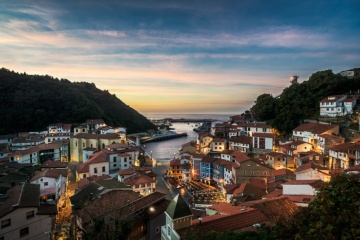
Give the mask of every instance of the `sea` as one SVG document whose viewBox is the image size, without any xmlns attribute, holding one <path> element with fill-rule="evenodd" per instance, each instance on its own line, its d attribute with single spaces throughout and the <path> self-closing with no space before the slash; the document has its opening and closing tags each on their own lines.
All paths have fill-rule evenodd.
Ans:
<svg viewBox="0 0 360 240">
<path fill-rule="evenodd" d="M 179 155 L 179 151 L 182 145 L 188 142 L 197 140 L 198 135 L 193 129 L 198 127 L 201 123 L 190 122 L 188 123 L 172 123 L 173 131 L 180 132 L 186 132 L 188 136 L 156 142 L 147 143 L 142 146 L 146 152 L 158 161 L 165 161 L 173 159 Z M 165 118 L 182 119 L 180 118 L 189 119 L 210 119 L 222 121 L 227 122 L 231 116 L 236 114 L 143 114 L 149 119 L 161 119 Z"/>
</svg>

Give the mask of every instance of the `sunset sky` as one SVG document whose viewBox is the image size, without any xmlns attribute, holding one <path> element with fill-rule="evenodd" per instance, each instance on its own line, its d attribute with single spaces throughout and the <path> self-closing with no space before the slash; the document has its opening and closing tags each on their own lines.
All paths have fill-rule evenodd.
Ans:
<svg viewBox="0 0 360 240">
<path fill-rule="evenodd" d="M 240 113 L 250 108 L 258 95 L 263 93 L 280 94 L 283 88 L 289 86 L 290 75 L 299 75 L 300 82 L 307 80 L 312 73 L 321 70 L 331 69 L 336 73 L 340 71 L 360 66 L 360 0 L 334 0 L 291 1 L 287 0 L 236 0 L 232 1 L 206 0 L 201 1 L 193 0 L 152 0 L 76 1 L 72 0 L 16 1 L 0 0 L 0 66 L 19 72 L 52 76 L 77 81 L 94 82 L 98 88 L 107 90 L 141 113 Z"/>
</svg>

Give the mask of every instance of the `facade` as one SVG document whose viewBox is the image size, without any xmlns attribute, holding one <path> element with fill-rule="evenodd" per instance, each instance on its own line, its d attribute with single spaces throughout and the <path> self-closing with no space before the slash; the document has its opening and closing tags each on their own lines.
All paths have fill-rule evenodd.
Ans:
<svg viewBox="0 0 360 240">
<path fill-rule="evenodd" d="M 193 154 L 192 157 L 192 167 L 193 171 L 192 176 L 193 174 L 192 178 L 195 179 L 200 179 L 200 167 L 202 158 L 205 157 L 205 154 Z"/>
<path fill-rule="evenodd" d="M 327 155 L 329 154 L 329 150 L 330 148 L 343 143 L 345 142 L 345 138 L 331 134 L 320 134 L 319 136 L 318 134 L 317 148 L 315 149 L 319 150 L 319 152 L 325 155 Z"/>
<path fill-rule="evenodd" d="M 298 140 L 310 143 L 311 144 L 315 147 L 316 147 L 319 137 L 319 135 L 326 134 L 331 134 L 338 135 L 339 133 L 339 125 L 335 124 L 310 123 L 304 123 L 294 129 L 293 130 L 293 140 Z"/>
<path fill-rule="evenodd" d="M 131 187 L 131 189 L 135 192 L 139 192 L 142 196 L 146 196 L 155 192 L 156 190 L 156 175 L 150 172 L 149 174 L 145 173 L 137 172 L 136 174 L 130 177 L 126 178 L 123 182 L 126 185 Z"/>
<path fill-rule="evenodd" d="M 53 124 L 49 124 L 48 129 L 48 133 L 51 134 L 67 133 L 71 133 L 71 129 L 72 125 L 70 124 L 57 123 Z"/>
<path fill-rule="evenodd" d="M 212 163 L 216 160 L 214 157 L 210 156 L 206 156 L 202 158 L 200 166 L 200 178 L 204 180 L 210 181 L 211 180 L 213 176 L 213 172 Z"/>
<path fill-rule="evenodd" d="M 260 133 L 254 132 L 252 135 L 252 145 L 254 149 L 272 150 L 274 145 L 275 145 L 275 135 L 271 133 Z"/>
<path fill-rule="evenodd" d="M 330 172 L 328 168 L 318 165 L 312 162 L 310 162 L 303 165 L 302 165 L 295 170 L 296 178 L 296 180 L 321 180 L 324 182 L 329 182 L 331 178 Z"/>
<path fill-rule="evenodd" d="M 288 168 L 295 169 L 294 162 L 294 158 L 288 155 L 281 152 L 269 152 L 271 153 L 267 153 L 260 157 L 260 159 L 266 161 L 264 162 L 277 170 L 279 169 Z"/>
<path fill-rule="evenodd" d="M 267 165 L 262 163 L 258 160 L 253 158 L 247 160 L 240 163 L 233 167 L 233 177 L 236 184 L 240 184 L 244 182 L 248 181 L 252 179 L 260 179 L 265 181 L 266 182 L 268 177 L 272 176 L 272 174 L 273 168 Z"/>
<path fill-rule="evenodd" d="M 170 177 L 177 179 L 180 179 L 181 175 L 180 165 L 181 163 L 180 164 L 180 159 L 174 159 L 170 161 L 170 165 L 169 167 L 167 176 Z"/>
<path fill-rule="evenodd" d="M 45 144 L 48 144 L 53 142 L 54 141 L 58 141 L 66 139 L 66 140 L 70 140 L 71 136 L 72 138 L 72 133 L 68 132 L 70 133 L 49 133 L 45 135 Z"/>
<path fill-rule="evenodd" d="M 329 168 L 332 169 L 346 169 L 355 165 L 357 165 L 357 154 L 360 150 L 360 142 L 345 142 L 345 143 L 334 146 L 329 149 Z"/>
<path fill-rule="evenodd" d="M 272 133 L 271 126 L 268 125 L 264 123 L 258 122 L 252 122 L 250 123 L 240 123 L 237 125 L 237 129 L 240 130 L 240 134 L 245 136 L 249 136 L 252 137 L 253 133 Z"/>
<path fill-rule="evenodd" d="M 22 134 L 18 137 L 12 140 L 11 147 L 12 151 L 18 151 L 25 150 L 37 145 L 45 143 L 45 141 L 44 134 L 32 134 L 28 133 L 26 134 Z"/>
<path fill-rule="evenodd" d="M 98 151 L 91 155 L 88 161 L 84 163 L 82 163 L 76 166 L 76 177 L 77 181 L 78 181 L 83 178 L 94 176 L 109 175 L 109 163 L 108 159 L 107 154 L 101 151 Z"/>
<path fill-rule="evenodd" d="M 113 143 L 120 143 L 121 139 L 119 135 L 115 133 L 103 134 L 77 133 L 79 134 L 74 135 L 70 140 L 70 151 L 71 161 L 74 162 L 80 162 L 85 161 L 82 159 L 83 153 L 83 149 L 88 148 L 95 148 L 98 150 L 105 148 L 105 146 L 109 145 Z"/>
<path fill-rule="evenodd" d="M 354 98 L 347 97 L 347 95 L 333 95 L 323 99 L 320 102 L 320 115 L 323 116 L 328 116 L 332 117 L 341 116 L 348 114 L 352 114 L 353 112 L 353 108 L 355 107 L 356 103 L 356 99 Z"/>
<path fill-rule="evenodd" d="M 282 184 L 283 188 L 283 195 L 286 196 L 296 204 L 299 206 L 306 207 L 311 200 L 313 200 L 317 192 L 317 188 L 321 187 L 323 183 L 321 180 L 294 180 Z"/>
<path fill-rule="evenodd" d="M 253 142 L 251 137 L 245 136 L 241 136 L 237 137 L 233 137 L 229 139 L 229 149 L 232 150 L 239 150 L 244 153 L 248 153 L 252 151 Z"/>
<path fill-rule="evenodd" d="M 226 141 L 225 139 L 215 138 L 214 140 L 213 138 L 212 145 L 212 152 L 221 152 L 226 149 Z"/>
<path fill-rule="evenodd" d="M 210 150 L 210 145 L 214 138 L 214 136 L 210 134 L 205 132 L 200 132 L 202 133 L 198 133 L 198 135 L 197 144 L 198 144 L 200 148 L 200 152 L 204 154 L 207 154 Z"/>
<path fill-rule="evenodd" d="M 6 197 L 0 206 L 0 239 L 28 239 L 51 240 L 51 232 L 54 226 L 55 221 L 55 217 L 57 213 L 56 209 L 56 205 L 44 204 L 40 204 L 39 200 L 40 194 L 40 185 L 23 183 L 22 185 L 14 187 L 6 192 Z"/>
</svg>

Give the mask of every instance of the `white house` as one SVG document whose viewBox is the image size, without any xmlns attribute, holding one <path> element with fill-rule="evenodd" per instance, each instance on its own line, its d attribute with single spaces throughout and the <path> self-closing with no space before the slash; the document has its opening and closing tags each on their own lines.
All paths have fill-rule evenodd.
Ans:
<svg viewBox="0 0 360 240">
<path fill-rule="evenodd" d="M 321 180 L 325 182 L 329 182 L 331 178 L 330 171 L 328 168 L 318 165 L 312 162 L 311 162 L 304 164 L 299 167 L 295 170 L 296 180 Z"/>
<path fill-rule="evenodd" d="M 348 114 L 352 114 L 354 108 L 356 104 L 356 99 L 354 98 L 347 97 L 347 95 L 333 95 L 325 98 L 320 101 L 320 115 L 323 116 L 328 116 L 332 117 L 341 116 Z"/>
<path fill-rule="evenodd" d="M 262 133 L 254 132 L 252 135 L 252 144 L 254 149 L 259 149 L 272 150 L 275 143 L 275 135 L 271 133 Z"/>
<path fill-rule="evenodd" d="M 271 133 L 271 126 L 267 125 L 266 123 L 258 122 L 252 122 L 248 123 L 238 123 L 237 125 L 237 129 L 239 129 L 242 136 L 243 135 L 252 137 L 253 133 Z"/>
<path fill-rule="evenodd" d="M 108 159 L 107 154 L 102 151 L 98 151 L 91 155 L 87 162 L 77 165 L 76 170 L 76 177 L 77 181 L 78 181 L 83 178 L 93 176 L 109 175 L 109 163 Z"/>
<path fill-rule="evenodd" d="M 39 200 L 40 194 L 40 187 L 36 184 L 23 183 L 22 185 L 16 186 L 7 191 L 4 200 L 0 205 L 0 239 L 6 240 L 9 239 L 31 239 L 48 240 L 52 239 L 52 234 L 53 224 L 57 211 L 56 205 L 52 204 L 41 204 Z"/>
<path fill-rule="evenodd" d="M 283 183 L 282 185 L 283 187 L 283 195 L 286 196 L 296 204 L 299 206 L 306 207 L 311 200 L 313 200 L 318 190 L 317 189 L 322 186 L 323 182 L 323 181 L 315 179 L 316 180 L 295 180 Z"/>
<path fill-rule="evenodd" d="M 54 124 L 49 124 L 48 129 L 48 133 L 51 134 L 66 133 L 70 133 L 71 131 L 71 129 L 72 125 L 70 124 L 56 123 Z"/>
<path fill-rule="evenodd" d="M 244 153 L 249 153 L 252 149 L 252 137 L 244 136 L 240 136 L 238 137 L 233 137 L 229 139 L 229 149 L 232 150 L 239 150 Z"/>
<path fill-rule="evenodd" d="M 45 202 L 51 200 L 58 201 L 61 195 L 65 193 L 66 191 L 68 169 L 47 169 L 41 171 L 31 178 L 30 183 L 35 184 L 39 184 L 40 186 L 40 190 L 41 200 Z"/>
<path fill-rule="evenodd" d="M 215 138 L 214 140 L 213 138 L 212 145 L 212 151 L 215 152 L 221 152 L 226 149 L 226 141 L 225 139 Z"/>
<path fill-rule="evenodd" d="M 72 133 L 70 132 L 68 133 L 49 133 L 45 135 L 45 144 L 48 144 L 53 142 L 54 141 L 59 140 L 70 139 L 72 137 Z"/>
</svg>

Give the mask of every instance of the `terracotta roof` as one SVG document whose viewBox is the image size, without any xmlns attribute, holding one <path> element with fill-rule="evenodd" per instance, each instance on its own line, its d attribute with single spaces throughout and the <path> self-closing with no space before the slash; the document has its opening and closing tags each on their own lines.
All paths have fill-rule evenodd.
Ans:
<svg viewBox="0 0 360 240">
<path fill-rule="evenodd" d="M 321 166 L 317 164 L 312 161 L 309 161 L 311 162 L 302 165 L 297 168 L 296 168 L 295 172 L 297 173 L 305 170 L 311 169 L 311 168 L 315 170 L 315 169 L 322 170 L 329 170 L 328 168 Z"/>
<path fill-rule="evenodd" d="M 215 138 L 215 140 L 214 138 L 212 142 L 222 142 L 222 143 L 226 142 L 226 139 Z"/>
<path fill-rule="evenodd" d="M 80 179 L 78 183 L 78 189 L 80 189 L 80 190 L 84 188 L 92 182 L 96 182 L 100 180 L 109 179 L 113 178 L 112 177 L 108 175 L 104 175 L 100 176 L 93 176 L 85 178 Z"/>
<path fill-rule="evenodd" d="M 330 96 L 329 96 L 319 101 L 322 102 L 335 102 L 339 100 L 341 98 L 347 96 L 345 95 L 332 95 Z"/>
<path fill-rule="evenodd" d="M 125 184 L 130 186 L 143 184 L 156 182 L 157 181 L 145 174 L 138 173 L 135 175 L 125 179 L 124 182 Z"/>
<path fill-rule="evenodd" d="M 43 163 L 42 163 L 40 167 L 43 168 L 67 168 L 68 164 L 68 162 L 55 161 L 51 160 L 48 160 Z"/>
<path fill-rule="evenodd" d="M 277 176 L 288 175 L 295 176 L 293 171 L 292 171 L 288 169 L 282 168 L 284 169 L 273 170 L 273 176 Z"/>
<path fill-rule="evenodd" d="M 75 138 L 80 139 L 80 138 L 87 139 L 116 139 L 114 140 L 120 139 L 120 136 L 116 133 L 97 134 L 88 133 L 80 133 L 76 135 L 71 138 Z"/>
<path fill-rule="evenodd" d="M 259 211 L 255 209 L 249 209 L 239 213 L 231 215 L 220 215 L 206 216 L 202 218 L 202 222 L 200 224 L 198 220 L 193 220 L 193 225 L 190 227 L 177 230 L 180 236 L 185 234 L 186 230 L 193 230 L 204 233 L 211 231 L 215 231 L 220 232 L 240 230 L 259 223 L 264 223 L 268 221 L 266 217 Z"/>
<path fill-rule="evenodd" d="M 191 210 L 183 198 L 179 194 L 175 196 L 175 197 L 170 203 L 166 210 L 166 212 L 173 220 L 176 219 L 188 216 L 192 216 Z"/>
<path fill-rule="evenodd" d="M 170 166 L 180 166 L 180 159 L 174 159 L 170 161 Z"/>
<path fill-rule="evenodd" d="M 322 138 L 329 139 L 333 138 L 334 139 L 344 140 L 345 142 L 345 138 L 331 134 L 319 134 L 321 135 L 317 135 Z"/>
<path fill-rule="evenodd" d="M 321 134 L 329 130 L 333 129 L 337 127 L 339 127 L 339 125 L 335 124 L 330 124 L 312 123 L 305 123 L 299 126 L 292 130 L 295 131 L 305 131 L 310 132 L 314 134 Z"/>
<path fill-rule="evenodd" d="M 201 158 L 205 156 L 205 154 L 194 153 L 193 155 L 192 153 L 193 158 Z"/>
<path fill-rule="evenodd" d="M 285 220 L 290 218 L 298 209 L 298 206 L 292 201 L 287 197 L 281 196 L 283 197 L 277 197 L 268 199 L 264 199 L 246 202 L 241 205 L 243 205 L 249 207 L 251 207 L 257 209 L 268 218 L 271 222 L 276 223 L 281 222 Z"/>
<path fill-rule="evenodd" d="M 254 137 L 258 137 L 271 138 L 275 138 L 276 136 L 275 134 L 269 133 L 259 133 L 255 132 L 251 135 Z"/>
<path fill-rule="evenodd" d="M 346 171 L 360 171 L 360 165 L 356 165 L 354 166 L 347 168 L 349 169 L 343 170 Z"/>
<path fill-rule="evenodd" d="M 130 175 L 135 174 L 135 170 L 132 168 L 127 168 L 129 169 L 118 170 L 117 173 L 122 176 Z"/>
<path fill-rule="evenodd" d="M 226 215 L 231 215 L 244 212 L 246 210 L 252 210 L 252 208 L 251 207 L 235 206 L 229 203 L 219 203 L 208 207 L 207 208 L 215 211 L 221 214 Z"/>
<path fill-rule="evenodd" d="M 244 136 L 241 136 L 237 137 L 233 137 L 229 139 L 229 142 L 241 143 L 246 144 L 251 144 L 252 142 L 252 137 Z"/>
<path fill-rule="evenodd" d="M 283 192 L 283 190 L 281 189 L 275 189 L 275 190 L 271 192 L 264 196 L 263 195 L 263 199 L 268 199 L 270 198 L 282 196 Z"/>
<path fill-rule="evenodd" d="M 241 185 L 237 184 L 226 184 L 225 187 L 224 187 L 227 194 L 233 194 L 236 189 Z"/>
<path fill-rule="evenodd" d="M 360 143 L 358 142 L 344 142 L 346 143 L 339 144 L 334 146 L 330 148 L 329 149 L 329 150 L 334 151 L 346 151 L 350 148 L 354 147 L 358 145 L 360 145 Z"/>
<path fill-rule="evenodd" d="M 40 203 L 39 199 L 40 197 L 40 185 L 36 184 L 32 184 L 24 183 L 22 185 L 16 186 L 8 190 L 4 198 L 4 201 L 1 202 L 0 207 L 0 218 L 1 218 L 17 208 L 26 207 L 39 207 Z"/>
<path fill-rule="evenodd" d="M 230 162 L 222 159 L 216 159 L 213 163 L 213 165 L 222 166 L 224 166 L 228 164 Z"/>
<path fill-rule="evenodd" d="M 30 182 L 36 181 L 36 180 L 41 178 L 44 177 L 58 179 L 60 176 L 67 177 L 68 169 L 48 169 L 41 171 L 31 178 Z"/>
<path fill-rule="evenodd" d="M 344 100 L 342 101 L 345 102 L 351 102 L 356 101 L 356 98 L 353 98 L 349 97 Z"/>
<path fill-rule="evenodd" d="M 216 159 L 214 157 L 210 156 L 204 156 L 201 161 L 201 162 L 206 163 L 211 163 L 215 161 Z"/>
</svg>

